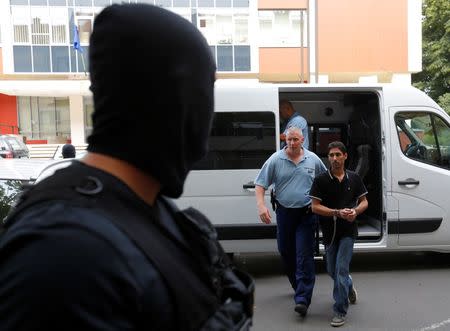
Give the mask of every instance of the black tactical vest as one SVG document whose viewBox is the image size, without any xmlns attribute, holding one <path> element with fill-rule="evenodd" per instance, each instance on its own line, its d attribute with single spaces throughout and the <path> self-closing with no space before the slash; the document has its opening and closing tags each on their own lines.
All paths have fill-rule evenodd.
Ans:
<svg viewBox="0 0 450 331">
<path fill-rule="evenodd" d="M 139 205 L 139 201 L 115 188 L 110 176 L 94 168 L 75 162 L 70 167 L 58 171 L 52 176 L 24 191 L 16 205 L 5 220 L 4 225 L 6 230 L 21 213 L 44 201 L 64 201 L 74 206 L 91 209 L 102 214 L 129 237 L 148 258 L 164 279 L 175 303 L 175 317 L 180 330 L 248 330 L 252 324 L 254 283 L 249 275 L 233 267 L 217 240 L 217 233 L 207 218 L 197 210 L 192 208 L 180 211 L 169 201 L 162 197 L 158 198 L 167 206 L 189 246 L 181 242 L 159 223 L 165 220 L 158 220 L 155 212 L 150 220 L 148 213 L 143 213 Z"/>
</svg>

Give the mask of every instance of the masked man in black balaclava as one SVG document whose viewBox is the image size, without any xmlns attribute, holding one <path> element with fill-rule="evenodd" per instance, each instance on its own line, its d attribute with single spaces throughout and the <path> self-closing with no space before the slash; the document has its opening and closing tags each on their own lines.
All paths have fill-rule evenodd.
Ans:
<svg viewBox="0 0 450 331">
<path fill-rule="evenodd" d="M 252 281 L 246 275 L 231 268 L 217 240 L 215 230 L 202 214 L 194 209 L 179 211 L 165 196 L 176 198 L 182 194 L 185 179 L 193 164 L 205 155 L 213 111 L 213 88 L 215 77 L 215 65 L 208 45 L 197 29 L 184 18 L 158 7 L 141 4 L 108 6 L 96 17 L 89 47 L 89 65 L 92 91 L 94 96 L 93 133 L 88 139 L 88 153 L 84 158 L 61 170 L 24 192 L 5 222 L 6 231 L 0 239 L 0 330 L 221 330 L 248 329 L 251 324 L 252 306 Z"/>
</svg>

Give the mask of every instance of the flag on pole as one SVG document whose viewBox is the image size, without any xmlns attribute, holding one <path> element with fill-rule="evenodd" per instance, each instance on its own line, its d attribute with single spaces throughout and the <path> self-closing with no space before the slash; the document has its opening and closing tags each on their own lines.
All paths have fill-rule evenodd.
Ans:
<svg viewBox="0 0 450 331">
<path fill-rule="evenodd" d="M 83 49 L 80 43 L 79 34 L 79 32 L 76 24 L 74 24 L 74 32 L 73 47 L 75 50 L 81 52 L 79 53 L 83 53 Z"/>
</svg>

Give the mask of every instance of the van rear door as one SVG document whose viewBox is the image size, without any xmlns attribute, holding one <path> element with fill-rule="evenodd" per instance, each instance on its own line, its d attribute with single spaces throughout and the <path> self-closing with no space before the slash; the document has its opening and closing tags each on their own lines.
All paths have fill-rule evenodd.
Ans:
<svg viewBox="0 0 450 331">
<path fill-rule="evenodd" d="M 197 163 L 187 178 L 183 195 L 176 203 L 181 208 L 192 206 L 198 209 L 209 217 L 218 230 L 220 240 L 251 239 L 259 239 L 259 232 L 263 237 L 267 235 L 267 227 L 258 220 L 253 182 L 259 170 L 268 157 L 279 148 L 278 92 L 276 87 L 270 85 L 264 86 L 259 85 L 255 88 L 226 87 L 215 87 L 215 115 L 209 143 L 209 153 L 204 159 Z M 276 226 L 272 226 L 272 237 Z"/>
</svg>

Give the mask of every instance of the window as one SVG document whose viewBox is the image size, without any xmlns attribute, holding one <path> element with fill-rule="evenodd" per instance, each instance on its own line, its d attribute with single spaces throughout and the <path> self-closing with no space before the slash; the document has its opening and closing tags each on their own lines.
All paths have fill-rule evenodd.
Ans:
<svg viewBox="0 0 450 331">
<path fill-rule="evenodd" d="M 19 97 L 17 98 L 20 133 L 30 139 L 41 139 L 46 140 L 50 143 L 62 143 L 70 139 L 70 122 L 69 99 L 65 98 L 28 97 Z"/>
<path fill-rule="evenodd" d="M 209 151 L 206 157 L 195 165 L 194 169 L 199 170 L 228 169 L 259 169 L 263 164 L 276 149 L 275 128 L 275 117 L 273 113 L 269 112 L 217 112 L 214 117 L 213 124 L 209 141 Z"/>
<path fill-rule="evenodd" d="M 91 97 L 83 97 L 84 118 L 84 123 L 85 137 L 87 138 L 92 132 L 93 128 L 92 115 L 94 111 L 93 98 Z"/>
<path fill-rule="evenodd" d="M 422 162 L 450 169 L 450 128 L 447 123 L 435 114 L 424 112 L 400 112 L 395 115 L 395 121 L 397 129 L 400 147 L 404 155 L 412 159 Z"/>
<path fill-rule="evenodd" d="M 31 23 L 30 16 L 29 7 L 19 6 L 11 6 L 11 10 L 13 29 L 14 43 L 30 43 L 29 31 L 29 27 Z"/>
<path fill-rule="evenodd" d="M 272 11 L 268 10 L 261 10 L 259 13 L 259 35 L 260 37 L 259 44 L 265 46 L 273 46 L 277 47 L 282 46 L 286 46 L 290 47 L 295 46 L 300 46 L 307 47 L 306 40 L 307 42 L 307 19 L 306 10 L 276 10 Z"/>
<path fill-rule="evenodd" d="M 50 27 L 49 29 L 50 21 L 49 12 L 47 7 L 31 7 L 31 34 L 32 44 L 41 45 L 48 45 L 50 42 Z"/>
</svg>

